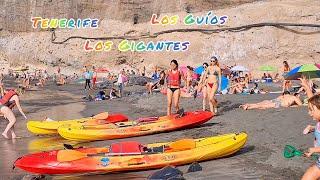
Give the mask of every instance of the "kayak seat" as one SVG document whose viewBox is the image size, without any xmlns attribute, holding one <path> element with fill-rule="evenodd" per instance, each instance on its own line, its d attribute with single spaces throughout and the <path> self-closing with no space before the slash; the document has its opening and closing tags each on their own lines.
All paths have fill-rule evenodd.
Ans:
<svg viewBox="0 0 320 180">
<path fill-rule="evenodd" d="M 130 141 L 126 142 L 122 142 L 111 144 L 110 149 L 110 153 L 117 153 L 122 154 L 120 153 L 127 154 L 134 153 L 138 153 L 138 154 L 143 152 L 143 145 L 141 143 L 134 141 Z"/>
<path fill-rule="evenodd" d="M 119 120 L 119 119 L 123 119 L 123 121 L 127 121 L 129 119 L 127 117 L 121 114 L 113 114 L 112 116 L 108 116 L 106 120 L 108 121 L 106 122 L 113 123 L 120 121 Z"/>
<path fill-rule="evenodd" d="M 157 147 L 153 147 L 149 148 L 145 147 L 143 148 L 144 152 L 153 153 L 163 153 L 165 148 L 165 146 L 164 145 Z"/>
</svg>

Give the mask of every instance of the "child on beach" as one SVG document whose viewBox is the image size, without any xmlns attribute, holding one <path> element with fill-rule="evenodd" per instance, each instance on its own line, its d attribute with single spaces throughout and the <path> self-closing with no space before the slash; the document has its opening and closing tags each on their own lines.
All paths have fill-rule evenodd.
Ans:
<svg viewBox="0 0 320 180">
<path fill-rule="evenodd" d="M 309 125 L 304 129 L 303 134 L 307 134 L 310 132 L 314 132 L 315 139 L 314 143 L 314 147 L 309 148 L 308 152 L 305 153 L 306 156 L 309 157 L 314 153 L 320 153 L 320 94 L 313 95 L 313 94 L 308 82 L 307 82 L 306 78 L 301 78 L 301 82 L 302 88 L 303 86 L 306 91 L 308 98 L 309 96 L 308 103 L 308 107 L 309 115 L 317 122 L 316 126 Z M 320 178 L 320 159 L 318 159 L 315 165 L 313 165 L 307 169 L 307 170 L 304 175 L 303 174 L 302 180 L 318 179 Z"/>
</svg>

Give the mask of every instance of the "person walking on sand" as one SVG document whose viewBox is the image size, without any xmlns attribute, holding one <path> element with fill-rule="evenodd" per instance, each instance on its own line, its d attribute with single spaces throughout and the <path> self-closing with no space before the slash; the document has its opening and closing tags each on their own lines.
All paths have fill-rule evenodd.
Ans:
<svg viewBox="0 0 320 180">
<path fill-rule="evenodd" d="M 189 93 L 190 93 L 190 91 L 193 79 L 193 68 L 191 66 L 187 66 L 186 81 L 186 92 Z"/>
<path fill-rule="evenodd" d="M 178 63 L 177 60 L 173 59 L 170 63 L 170 69 L 164 74 L 166 74 L 167 84 L 167 114 L 168 116 L 171 115 L 172 101 L 173 101 L 176 111 L 178 112 L 179 108 L 179 104 L 180 94 L 181 93 L 180 89 L 181 79 L 185 80 L 185 79 L 182 72 L 179 71 Z"/>
<path fill-rule="evenodd" d="M 214 56 L 211 57 L 211 58 L 209 67 L 206 70 L 204 74 L 205 74 L 205 83 L 207 94 L 206 99 L 207 99 L 209 103 L 210 111 L 215 114 L 217 113 L 217 107 L 218 103 L 215 97 L 216 92 L 219 91 L 220 91 L 221 83 L 221 70 L 218 64 L 218 59 Z M 204 107 L 206 106 L 204 105 L 203 105 Z"/>
<path fill-rule="evenodd" d="M 85 73 L 84 71 L 85 86 L 85 90 L 86 90 L 88 86 L 89 91 L 91 89 L 91 85 L 90 87 L 92 74 L 89 70 L 90 69 L 86 69 Z"/>
<path fill-rule="evenodd" d="M 118 76 L 117 85 L 118 83 L 119 92 L 119 96 L 121 97 L 123 96 L 123 92 L 125 80 L 126 76 L 125 78 L 125 71 L 123 70 L 121 70 Z"/>
<path fill-rule="evenodd" d="M 206 101 L 207 93 L 205 83 L 205 78 L 206 80 L 205 74 L 206 70 L 209 65 L 209 64 L 205 62 L 204 64 L 203 62 L 203 67 L 204 71 L 201 74 L 200 79 L 198 84 L 198 88 L 196 90 L 193 95 L 194 95 L 194 99 L 195 97 L 196 99 L 198 92 L 202 92 L 203 96 L 203 111 L 207 110 L 206 109 Z"/>
<path fill-rule="evenodd" d="M 1 113 L 9 122 L 2 134 L 2 136 L 6 138 L 7 140 L 8 138 L 9 140 L 8 133 L 10 130 L 11 134 L 12 139 L 16 138 L 16 135 L 14 131 L 14 125 L 16 121 L 16 118 L 11 108 L 13 108 L 12 104 L 16 105 L 19 111 L 23 116 L 26 120 L 27 118 L 21 107 L 20 102 L 20 100 L 17 93 L 13 90 L 5 91 L 2 84 L 1 83 L 0 87 L 2 98 L 1 100 L 0 98 L 0 111 Z"/>
<path fill-rule="evenodd" d="M 289 89 L 291 85 L 291 81 L 289 80 L 285 80 L 283 82 L 283 86 L 282 91 L 283 93 L 286 89 L 286 91 L 289 91 Z M 284 64 L 283 71 L 283 76 L 284 76 L 291 70 L 289 66 L 287 61 L 283 61 L 283 66 Z"/>
<path fill-rule="evenodd" d="M 96 88 L 97 74 L 97 72 L 94 66 L 93 67 L 93 77 L 92 75 L 93 88 Z"/>
</svg>

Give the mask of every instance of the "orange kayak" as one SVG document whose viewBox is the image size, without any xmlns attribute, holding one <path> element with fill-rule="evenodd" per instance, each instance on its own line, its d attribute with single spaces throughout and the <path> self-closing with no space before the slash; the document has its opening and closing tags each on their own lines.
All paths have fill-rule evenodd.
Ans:
<svg viewBox="0 0 320 180">
<path fill-rule="evenodd" d="M 127 123 L 127 126 L 118 126 L 119 123 L 115 123 L 115 126 L 112 128 L 109 126 L 104 129 L 100 126 L 99 128 L 87 126 L 62 126 L 58 128 L 58 132 L 62 137 L 70 140 L 81 141 L 86 141 L 115 139 L 122 138 L 146 135 L 186 128 L 191 128 L 204 123 L 210 120 L 213 116 L 212 112 L 204 111 L 196 111 L 192 112 L 186 112 L 184 116 L 180 117 L 177 114 L 175 115 L 159 117 L 159 118 L 153 121 L 142 122 L 136 121 L 127 121 L 132 122 L 131 125 Z"/>
</svg>

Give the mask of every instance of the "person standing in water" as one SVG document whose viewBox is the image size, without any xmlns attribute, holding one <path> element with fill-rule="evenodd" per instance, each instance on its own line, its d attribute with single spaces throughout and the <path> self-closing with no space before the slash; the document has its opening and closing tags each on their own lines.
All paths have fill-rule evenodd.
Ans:
<svg viewBox="0 0 320 180">
<path fill-rule="evenodd" d="M 167 84 L 167 114 L 168 116 L 172 114 L 171 113 L 172 101 L 173 101 L 176 111 L 178 112 L 179 108 L 180 90 L 181 78 L 185 79 L 183 75 L 183 73 L 178 70 L 178 64 L 177 60 L 173 59 L 170 63 L 170 69 L 164 74 L 166 74 Z"/>
<path fill-rule="evenodd" d="M 215 97 L 216 92 L 219 91 L 220 91 L 221 83 L 221 70 L 218 64 L 218 59 L 214 56 L 211 57 L 211 58 L 209 67 L 206 70 L 204 74 L 205 79 L 206 93 L 207 93 L 206 98 L 203 102 L 204 102 L 204 104 L 207 99 L 209 102 L 210 111 L 215 114 L 217 113 L 217 107 L 218 103 Z M 205 109 L 205 104 L 203 106 Z"/>
</svg>

